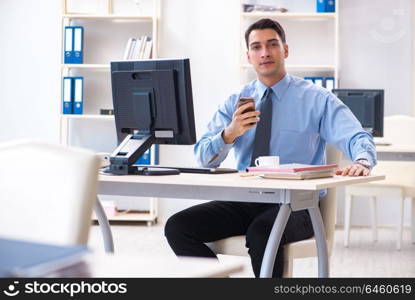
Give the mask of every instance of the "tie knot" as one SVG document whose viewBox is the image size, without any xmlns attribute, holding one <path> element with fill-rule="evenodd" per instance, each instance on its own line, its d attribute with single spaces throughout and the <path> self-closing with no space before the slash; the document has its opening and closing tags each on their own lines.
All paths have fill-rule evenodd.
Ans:
<svg viewBox="0 0 415 300">
<path fill-rule="evenodd" d="M 272 88 L 267 88 L 267 89 L 264 95 L 263 100 L 264 103 L 268 103 L 272 102 L 272 98 L 273 92 Z"/>
<path fill-rule="evenodd" d="M 267 100 L 272 98 L 273 91 L 272 88 L 269 87 L 269 89 L 268 87 L 264 95 L 264 98 Z"/>
</svg>

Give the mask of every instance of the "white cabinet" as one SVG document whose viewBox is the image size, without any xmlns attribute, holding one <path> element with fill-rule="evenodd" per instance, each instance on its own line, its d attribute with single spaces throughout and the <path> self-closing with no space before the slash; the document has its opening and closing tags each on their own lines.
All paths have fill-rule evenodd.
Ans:
<svg viewBox="0 0 415 300">
<path fill-rule="evenodd" d="M 160 0 L 155 0 L 63 0 L 61 20 L 62 32 L 61 54 L 62 52 L 60 79 L 62 88 L 59 97 L 60 131 L 60 140 L 62 144 L 87 148 L 100 152 L 110 152 L 117 147 L 114 116 L 100 114 L 101 109 L 113 109 L 110 74 L 110 62 L 123 59 L 124 53 L 128 39 L 132 37 L 148 36 L 152 38 L 152 58 L 156 58 L 158 53 L 158 25 L 160 13 Z M 62 79 L 66 76 L 82 76 L 84 81 L 83 94 L 83 114 L 62 114 L 62 98 L 63 90 Z M 83 48 L 83 64 L 64 64 L 64 48 L 65 26 L 80 26 L 84 27 Z M 137 213 L 123 213 L 118 216 L 109 217 L 110 220 L 126 220 L 154 222 L 157 217 L 157 199 L 150 198 L 150 202 L 146 211 Z M 152 148 L 152 158 L 154 159 L 155 152 Z"/>
</svg>

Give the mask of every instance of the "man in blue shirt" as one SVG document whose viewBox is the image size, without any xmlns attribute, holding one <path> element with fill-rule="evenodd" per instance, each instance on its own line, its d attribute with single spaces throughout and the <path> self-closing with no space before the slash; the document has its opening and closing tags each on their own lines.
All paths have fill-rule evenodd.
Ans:
<svg viewBox="0 0 415 300">
<path fill-rule="evenodd" d="M 360 124 L 349 109 L 332 93 L 300 78 L 286 74 L 285 61 L 289 53 L 284 31 L 279 23 L 270 19 L 262 19 L 251 25 L 246 32 L 247 57 L 257 74 L 258 79 L 246 84 L 238 94 L 231 95 L 217 111 L 208 125 L 208 130 L 195 145 L 195 154 L 200 165 L 207 167 L 218 167 L 226 157 L 230 149 L 234 149 L 238 169 L 243 170 L 252 165 L 255 158 L 261 155 L 280 156 L 280 163 L 324 164 L 326 143 L 333 145 L 347 155 L 354 163 L 337 172 L 345 176 L 367 176 L 376 162 L 375 148 L 372 136 L 363 130 Z M 176 254 L 186 256 L 217 257 L 204 243 L 213 241 L 236 235 L 246 235 L 246 243 L 255 275 L 259 276 L 261 264 L 269 234 L 279 209 L 278 204 L 269 204 L 214 201 L 191 207 L 172 216 L 166 223 L 165 234 L 170 245 Z M 298 211 L 291 214 L 282 238 L 275 262 L 273 277 L 281 277 L 283 272 L 283 253 L 282 248 L 284 244 L 312 237 L 313 231 L 308 211 Z M 239 97 L 253 97 L 255 101 L 238 107 Z"/>
</svg>

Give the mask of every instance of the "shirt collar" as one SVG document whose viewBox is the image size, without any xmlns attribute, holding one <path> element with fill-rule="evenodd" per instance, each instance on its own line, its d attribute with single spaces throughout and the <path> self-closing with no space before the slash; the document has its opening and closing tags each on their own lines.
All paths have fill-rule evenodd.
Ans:
<svg viewBox="0 0 415 300">
<path fill-rule="evenodd" d="M 285 93 L 289 86 L 291 79 L 290 75 L 287 72 L 286 75 L 278 82 L 272 86 L 271 87 L 274 93 L 277 97 L 277 99 L 282 99 Z M 268 88 L 268 87 L 259 80 L 257 80 L 257 88 L 258 94 L 262 100 L 263 95 L 264 97 L 264 94 Z"/>
</svg>

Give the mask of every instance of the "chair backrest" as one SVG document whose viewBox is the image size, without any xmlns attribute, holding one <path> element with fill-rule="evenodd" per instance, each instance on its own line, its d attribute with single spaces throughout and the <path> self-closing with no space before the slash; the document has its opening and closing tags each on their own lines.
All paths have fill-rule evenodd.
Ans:
<svg viewBox="0 0 415 300">
<path fill-rule="evenodd" d="M 97 179 L 99 164 L 99 159 L 93 152 L 40 142 L 20 141 L 0 145 L 0 236 L 18 239 L 66 245 L 87 244 L 93 206 L 96 200 Z"/>
<path fill-rule="evenodd" d="M 415 162 L 407 161 L 378 161 L 377 165 L 373 170 L 374 173 L 382 174 L 386 174 L 386 179 L 375 184 L 391 185 L 413 187 L 415 180 Z M 410 116 L 402 115 L 385 116 L 384 123 L 384 137 L 387 141 L 397 145 L 415 145 L 415 118 Z"/>
<path fill-rule="evenodd" d="M 320 209 L 325 228 L 326 234 L 326 238 L 328 242 L 328 250 L 330 254 L 333 246 L 336 217 L 337 205 L 337 199 L 336 188 L 329 188 L 325 197 L 320 200 Z M 341 159 L 342 155 L 340 151 L 333 147 L 334 146 L 327 145 L 326 150 L 327 164 L 340 164 Z"/>
</svg>

